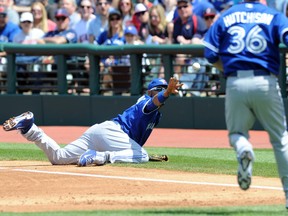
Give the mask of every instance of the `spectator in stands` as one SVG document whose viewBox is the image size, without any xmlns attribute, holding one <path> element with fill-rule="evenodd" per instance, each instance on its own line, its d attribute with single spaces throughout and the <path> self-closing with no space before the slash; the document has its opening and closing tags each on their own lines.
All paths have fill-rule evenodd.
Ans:
<svg viewBox="0 0 288 216">
<path fill-rule="evenodd" d="M 144 4 L 140 3 L 138 3 L 135 7 L 135 13 L 134 11 L 135 16 L 137 19 L 136 25 L 135 25 L 138 30 L 138 34 L 143 42 L 145 42 L 149 35 L 148 24 L 149 20 L 149 16 L 148 9 Z M 138 29 L 137 27 L 138 25 Z"/>
<path fill-rule="evenodd" d="M 76 32 L 72 29 L 69 28 L 69 15 L 66 9 L 61 8 L 57 10 L 55 15 L 57 27 L 56 30 L 47 32 L 42 39 L 41 38 L 38 42 L 43 44 L 48 43 L 62 44 L 71 43 L 76 43 L 77 41 L 77 36 Z"/>
<path fill-rule="evenodd" d="M 14 43 L 27 44 L 37 44 L 39 39 L 43 37 L 45 33 L 40 29 L 36 28 L 33 28 L 33 21 L 34 21 L 32 13 L 28 12 L 23 12 L 20 17 L 20 26 L 22 30 L 17 34 L 14 36 L 13 41 Z M 38 56 L 28 56 L 20 54 L 16 56 L 16 62 L 24 64 L 25 65 L 19 66 L 18 71 L 22 69 L 22 70 L 26 71 L 27 69 L 27 64 L 39 62 L 42 58 Z"/>
<path fill-rule="evenodd" d="M 37 40 L 43 37 L 45 33 L 40 29 L 37 28 L 33 28 L 33 17 L 32 13 L 28 12 L 24 12 L 21 14 L 20 21 L 20 26 L 22 30 L 14 36 L 13 41 L 14 43 L 29 44 L 37 44 L 38 42 Z"/>
<path fill-rule="evenodd" d="M 178 0 L 177 3 L 177 9 L 179 16 L 174 22 L 173 35 L 173 43 L 180 44 L 202 44 L 202 39 L 207 30 L 207 28 L 205 22 L 201 17 L 194 15 L 193 14 L 192 10 L 192 6 L 189 0 Z"/>
<path fill-rule="evenodd" d="M 0 44 L 2 43 L 6 43 L 13 42 L 13 39 L 16 34 L 21 31 L 18 25 L 15 24 L 8 20 L 8 11 L 7 7 L 3 6 L 0 6 Z M 6 52 L 3 51 L 2 53 L 0 50 L 0 58 L 1 70 L 3 70 L 2 65 L 5 65 L 7 61 L 6 58 Z"/>
<path fill-rule="evenodd" d="M 140 45 L 144 43 L 139 39 L 139 38 L 137 30 L 135 26 L 131 25 L 126 27 L 124 32 L 125 40 L 125 44 L 134 45 Z"/>
<path fill-rule="evenodd" d="M 193 0 L 195 1 L 191 1 L 192 9 L 193 14 L 200 17 L 203 15 L 203 11 L 207 8 L 215 8 L 214 5 L 207 0 Z M 173 19 L 174 20 L 178 18 L 179 18 L 178 10 L 175 10 L 175 11 Z"/>
<path fill-rule="evenodd" d="M 13 0 L 0 0 L 0 6 L 3 6 L 7 8 L 7 12 L 8 20 L 18 25 L 19 25 L 19 15 L 17 11 L 13 9 Z"/>
<path fill-rule="evenodd" d="M 148 26 L 149 34 L 151 37 L 151 42 L 155 44 L 164 44 L 168 43 L 168 39 L 167 24 L 165 16 L 165 12 L 163 7 L 160 4 L 152 6 L 149 10 L 149 19 Z M 147 39 L 146 42 L 147 44 Z"/>
<path fill-rule="evenodd" d="M 110 5 L 111 2 L 107 0 L 96 0 L 96 18 L 92 21 L 90 23 L 88 28 L 89 42 L 92 43 L 97 43 L 98 38 L 100 34 L 104 31 L 108 29 L 108 20 Z"/>
<path fill-rule="evenodd" d="M 95 16 L 93 13 L 92 3 L 91 0 L 81 0 L 79 8 L 80 8 L 81 18 L 81 19 L 75 26 L 75 30 L 77 34 L 79 44 L 80 43 L 89 43 L 88 29 L 89 25 L 94 18 L 95 20 Z"/>
<path fill-rule="evenodd" d="M 217 11 L 213 8 L 207 8 L 203 13 L 203 17 L 205 21 L 207 28 L 211 28 L 210 27 L 217 18 L 216 15 L 217 17 Z"/>
<path fill-rule="evenodd" d="M 47 32 L 42 39 L 39 39 L 38 42 L 40 44 L 45 44 L 49 43 L 60 44 L 73 43 L 77 43 L 77 36 L 76 32 L 72 29 L 69 29 L 69 15 L 66 9 L 61 8 L 56 11 L 56 12 L 55 16 L 57 25 L 56 30 Z M 54 60 L 53 56 L 48 56 L 43 59 L 43 63 L 50 64 L 54 62 Z"/>
<path fill-rule="evenodd" d="M 20 14 L 24 12 L 30 12 L 30 8 L 33 3 L 37 1 L 35 0 L 14 0 L 13 9 L 17 11 Z"/>
<path fill-rule="evenodd" d="M 77 4 L 76 0 L 61 0 L 60 3 L 60 8 L 65 8 L 69 15 L 69 28 L 71 29 L 75 29 L 75 25 L 81 20 L 81 15 L 78 13 L 77 8 Z"/>
<path fill-rule="evenodd" d="M 34 28 L 38 28 L 45 32 L 46 33 L 49 31 L 54 31 L 56 28 L 56 22 L 55 24 L 52 20 L 48 19 L 46 11 L 44 5 L 40 2 L 36 2 L 31 5 L 31 11 L 33 15 L 34 20 L 33 25 Z M 55 16 L 55 13 L 54 14 Z"/>
<path fill-rule="evenodd" d="M 19 26 L 15 24 L 8 20 L 8 14 L 7 7 L 1 6 L 0 7 L 0 43 L 14 42 L 13 41 L 13 39 L 15 35 L 19 32 L 20 32 L 20 30 Z"/>
<path fill-rule="evenodd" d="M 127 26 L 132 24 L 132 17 L 134 13 L 134 6 L 132 0 L 120 0 L 117 8 L 120 12 L 122 16 L 123 24 L 124 29 Z"/>
<path fill-rule="evenodd" d="M 98 44 L 101 45 L 122 45 L 125 43 L 124 34 L 122 23 L 122 18 L 121 13 L 117 10 L 114 9 L 109 12 L 109 21 L 108 30 L 105 31 L 101 33 L 97 41 Z"/>
<path fill-rule="evenodd" d="M 42 3 L 44 5 L 47 15 L 47 17 L 48 19 L 54 21 L 52 22 L 56 22 L 56 20 L 54 16 L 57 9 L 57 4 L 54 2 L 56 1 L 51 1 L 55 3 L 53 4 L 54 3 L 50 3 L 52 2 L 48 0 L 37 0 L 37 1 Z"/>
<path fill-rule="evenodd" d="M 101 33 L 97 41 L 98 45 L 123 45 L 125 44 L 125 40 L 123 27 L 122 22 L 122 17 L 120 11 L 114 9 L 109 12 L 109 19 L 108 30 L 105 31 Z M 103 77 L 103 81 L 108 84 L 104 84 L 104 87 L 113 87 L 112 82 L 112 77 L 110 71 L 110 67 L 118 64 L 119 62 L 119 58 L 115 56 L 109 56 L 108 58 L 104 58 L 102 61 L 105 67 L 104 69 L 106 73 Z"/>
</svg>

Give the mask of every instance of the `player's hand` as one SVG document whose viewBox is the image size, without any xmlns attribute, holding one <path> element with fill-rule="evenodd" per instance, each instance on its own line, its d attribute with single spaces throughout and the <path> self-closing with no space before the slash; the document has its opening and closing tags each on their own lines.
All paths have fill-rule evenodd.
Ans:
<svg viewBox="0 0 288 216">
<path fill-rule="evenodd" d="M 171 77 L 169 81 L 168 86 L 165 92 L 164 91 L 164 96 L 167 97 L 169 97 L 170 94 L 178 94 L 178 89 L 184 84 L 179 83 L 179 80 L 175 77 Z"/>
</svg>

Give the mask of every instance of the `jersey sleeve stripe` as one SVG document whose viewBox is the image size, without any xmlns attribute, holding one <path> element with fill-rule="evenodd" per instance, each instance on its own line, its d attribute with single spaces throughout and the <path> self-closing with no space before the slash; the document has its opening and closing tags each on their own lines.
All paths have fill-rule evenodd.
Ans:
<svg viewBox="0 0 288 216">
<path fill-rule="evenodd" d="M 282 30 L 281 35 L 281 43 L 284 43 L 284 37 L 283 39 L 284 34 L 288 31 L 288 28 L 286 28 Z"/>
<path fill-rule="evenodd" d="M 209 43 L 205 41 L 203 41 L 204 46 L 208 48 L 216 53 L 220 52 L 219 51 L 219 49 Z"/>
</svg>

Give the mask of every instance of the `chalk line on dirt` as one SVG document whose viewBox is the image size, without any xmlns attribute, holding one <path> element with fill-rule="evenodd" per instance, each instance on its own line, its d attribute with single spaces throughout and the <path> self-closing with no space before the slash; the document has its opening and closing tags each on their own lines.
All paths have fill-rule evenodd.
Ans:
<svg viewBox="0 0 288 216">
<path fill-rule="evenodd" d="M 118 179 L 122 180 L 139 181 L 156 182 L 167 183 L 182 184 L 199 185 L 203 185 L 232 187 L 239 187 L 238 184 L 226 184 L 222 183 L 204 182 L 183 181 L 177 180 L 162 179 L 144 178 L 137 177 L 117 176 L 113 176 L 103 175 L 82 173 L 64 172 L 50 171 L 40 170 L 20 169 L 19 168 L 15 169 L 11 169 L 3 167 L 0 167 L 0 169 L 5 170 L 9 170 L 17 172 L 23 172 L 38 173 L 56 175 L 64 175 L 88 177 L 98 178 L 111 179 Z M 264 186 L 257 186 L 253 185 L 255 186 L 250 186 L 250 188 L 260 189 L 275 190 L 284 190 L 280 187 Z"/>
</svg>

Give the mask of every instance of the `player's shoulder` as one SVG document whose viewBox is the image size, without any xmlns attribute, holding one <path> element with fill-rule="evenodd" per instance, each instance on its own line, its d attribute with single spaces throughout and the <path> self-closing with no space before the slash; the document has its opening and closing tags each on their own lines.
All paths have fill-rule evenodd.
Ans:
<svg viewBox="0 0 288 216">
<path fill-rule="evenodd" d="M 136 104 L 143 103 L 144 101 L 144 103 L 150 99 L 152 98 L 146 94 L 142 96 L 138 99 Z"/>
</svg>

